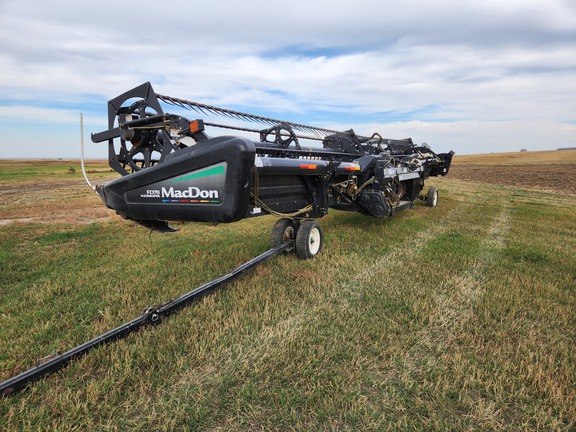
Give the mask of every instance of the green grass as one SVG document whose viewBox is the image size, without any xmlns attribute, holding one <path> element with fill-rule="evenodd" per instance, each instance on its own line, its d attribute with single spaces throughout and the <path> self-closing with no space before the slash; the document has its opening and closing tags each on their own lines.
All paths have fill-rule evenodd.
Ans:
<svg viewBox="0 0 576 432">
<path fill-rule="evenodd" d="M 333 212 L 321 221 L 325 236 L 324 249 L 316 259 L 302 262 L 293 255 L 282 255 L 225 288 L 166 320 L 161 326 L 146 329 L 119 342 L 94 351 L 60 371 L 0 401 L 0 429 L 13 430 L 483 430 L 574 430 L 576 423 L 576 197 L 462 182 L 445 178 L 430 181 L 440 189 L 440 207 L 430 209 L 421 204 L 386 221 L 354 214 Z M 146 307 L 162 303 L 210 280 L 266 250 L 273 219 L 265 216 L 228 225 L 187 224 L 175 235 L 158 235 L 122 220 L 84 224 L 55 220 L 50 225 L 31 223 L 0 226 L 0 344 L 0 380 L 32 366 L 35 360 L 53 352 L 66 350 L 139 315 Z"/>
<path fill-rule="evenodd" d="M 81 163 L 77 160 L 21 160 L 17 159 L 13 160 L 4 159 L 0 159 L 0 182 L 29 181 L 42 179 L 45 181 L 58 180 L 75 178 L 82 179 Z M 101 160 L 86 161 L 85 167 L 87 171 L 90 171 L 92 176 L 98 177 L 105 173 L 109 173 L 110 169 L 105 161 Z"/>
</svg>

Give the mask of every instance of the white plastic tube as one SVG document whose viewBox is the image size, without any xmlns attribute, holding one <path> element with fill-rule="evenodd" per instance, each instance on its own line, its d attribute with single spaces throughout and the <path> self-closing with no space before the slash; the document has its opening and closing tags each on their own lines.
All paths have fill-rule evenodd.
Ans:
<svg viewBox="0 0 576 432">
<path fill-rule="evenodd" d="M 83 175 L 85 180 L 88 185 L 92 190 L 96 191 L 96 187 L 92 185 L 88 178 L 86 174 L 84 162 L 84 142 L 83 113 L 80 113 L 80 129 L 81 159 L 81 166 Z"/>
</svg>

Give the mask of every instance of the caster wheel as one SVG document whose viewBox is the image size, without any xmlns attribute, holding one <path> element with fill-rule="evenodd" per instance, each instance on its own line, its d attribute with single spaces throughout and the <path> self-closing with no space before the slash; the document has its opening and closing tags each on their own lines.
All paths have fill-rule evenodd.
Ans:
<svg viewBox="0 0 576 432">
<path fill-rule="evenodd" d="M 430 187 L 426 195 L 426 202 L 427 206 L 432 207 L 436 207 L 438 203 L 438 192 L 436 188 L 434 187 Z"/>
<path fill-rule="evenodd" d="M 271 247 L 275 247 L 289 240 L 295 240 L 297 227 L 296 222 L 286 218 L 277 220 L 271 232 L 271 237 L 270 241 Z"/>
<path fill-rule="evenodd" d="M 320 251 L 322 247 L 323 234 L 319 223 L 312 220 L 302 221 L 296 233 L 296 253 L 299 258 L 304 259 L 310 259 L 315 257 Z"/>
</svg>

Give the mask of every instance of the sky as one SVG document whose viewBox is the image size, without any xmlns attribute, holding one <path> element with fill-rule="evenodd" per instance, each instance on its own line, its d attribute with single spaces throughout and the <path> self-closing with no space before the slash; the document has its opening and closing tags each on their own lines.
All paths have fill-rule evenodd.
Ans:
<svg viewBox="0 0 576 432">
<path fill-rule="evenodd" d="M 242 0 L 173 0 L 166 2 L 35 0 L 0 0 L 0 158 L 79 158 L 80 113 L 83 113 L 86 157 L 107 158 L 107 145 L 91 143 L 90 134 L 107 129 L 107 101 L 147 81 L 161 94 L 340 131 L 352 128 L 361 136 L 378 132 L 386 138 L 411 138 L 418 144 L 425 142 L 438 153 L 453 150 L 458 154 L 553 150 L 563 147 L 576 147 L 576 0 L 353 0 Z M 196 114 L 169 107 L 164 110 L 196 119 Z"/>
</svg>

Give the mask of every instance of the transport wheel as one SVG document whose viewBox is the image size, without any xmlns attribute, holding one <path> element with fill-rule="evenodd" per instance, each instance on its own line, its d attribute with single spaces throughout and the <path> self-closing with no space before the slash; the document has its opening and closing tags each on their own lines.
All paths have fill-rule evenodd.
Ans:
<svg viewBox="0 0 576 432">
<path fill-rule="evenodd" d="M 436 188 L 434 187 L 430 187 L 426 195 L 426 202 L 427 206 L 432 207 L 436 207 L 438 203 L 438 192 Z"/>
<path fill-rule="evenodd" d="M 320 251 L 322 247 L 323 234 L 319 223 L 312 220 L 306 220 L 301 223 L 296 234 L 296 253 L 299 258 L 306 259 L 314 258 Z"/>
<path fill-rule="evenodd" d="M 272 230 L 270 243 L 272 248 L 278 246 L 286 241 L 290 240 L 294 240 L 296 237 L 296 227 L 295 222 L 291 220 L 286 218 L 281 219 L 277 220 Z"/>
</svg>

